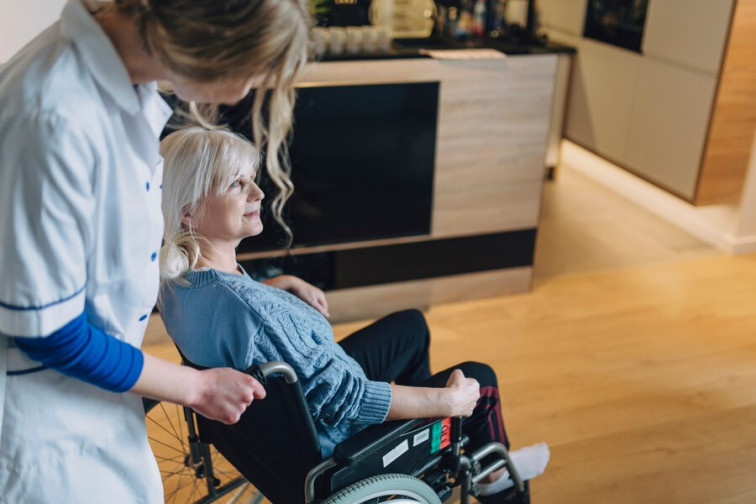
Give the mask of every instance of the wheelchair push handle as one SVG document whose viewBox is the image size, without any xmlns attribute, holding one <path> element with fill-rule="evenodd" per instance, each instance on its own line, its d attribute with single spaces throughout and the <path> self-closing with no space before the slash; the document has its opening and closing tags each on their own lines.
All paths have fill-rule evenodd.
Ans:
<svg viewBox="0 0 756 504">
<path fill-rule="evenodd" d="M 298 380 L 296 373 L 290 365 L 282 361 L 271 361 L 260 365 L 254 365 L 246 369 L 245 372 L 258 380 L 261 384 L 265 385 L 266 381 L 265 378 L 276 373 L 282 375 L 287 384 L 292 384 L 297 382 Z"/>
</svg>

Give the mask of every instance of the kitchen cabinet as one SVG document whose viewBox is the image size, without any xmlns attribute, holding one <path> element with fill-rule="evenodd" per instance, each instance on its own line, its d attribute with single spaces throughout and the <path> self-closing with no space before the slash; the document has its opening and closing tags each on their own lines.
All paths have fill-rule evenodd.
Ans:
<svg viewBox="0 0 756 504">
<path fill-rule="evenodd" d="M 552 119 L 559 72 L 562 55 L 542 53 L 489 59 L 439 60 L 429 58 L 327 61 L 310 65 L 301 78 L 300 86 L 340 86 L 424 82 L 439 82 L 439 92 L 431 225 L 429 234 L 292 249 L 290 253 L 300 265 L 310 260 L 324 264 L 334 287 L 326 289 L 333 320 L 366 319 L 407 307 L 424 308 L 434 303 L 524 292 L 530 290 L 548 143 L 553 125 L 562 121 Z M 275 251 L 240 255 L 240 261 L 268 260 L 282 253 Z M 386 194 L 386 203 L 390 204 L 392 195 Z"/>
<path fill-rule="evenodd" d="M 649 2 L 648 7 L 642 45 L 642 53 L 651 58 L 702 71 L 710 75 L 718 75 L 725 44 L 727 39 L 734 0 L 658 0 Z"/>
<path fill-rule="evenodd" d="M 587 39 L 576 38 L 572 40 L 577 48 L 577 55 L 573 64 L 572 79 L 570 84 L 565 126 L 565 135 L 570 139 L 586 147 L 603 156 L 620 163 L 626 162 L 625 147 L 634 103 L 638 77 L 640 73 L 642 59 L 640 55 L 629 51 L 619 50 L 606 44 Z"/>
<path fill-rule="evenodd" d="M 553 40 L 576 47 L 565 124 L 565 137 L 695 205 L 736 204 L 740 199 L 756 123 L 756 95 L 752 91 L 756 82 L 756 0 L 669 0 L 649 2 L 641 54 L 584 38 L 575 13 L 565 11 L 566 6 L 555 0 L 539 1 L 543 31 Z"/>
<path fill-rule="evenodd" d="M 712 103 L 716 87 L 716 80 L 714 76 L 681 67 L 669 65 L 647 58 L 643 58 L 635 87 L 635 91 L 622 160 L 631 171 L 647 180 L 667 188 L 678 196 L 690 201 L 695 199 L 701 158 L 709 124 L 710 108 L 705 105 Z"/>
</svg>

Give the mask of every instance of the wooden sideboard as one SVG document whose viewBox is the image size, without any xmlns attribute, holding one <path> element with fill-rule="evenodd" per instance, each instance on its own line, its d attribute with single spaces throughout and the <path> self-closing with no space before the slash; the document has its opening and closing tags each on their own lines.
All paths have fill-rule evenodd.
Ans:
<svg viewBox="0 0 756 504">
<path fill-rule="evenodd" d="M 569 56 L 555 54 L 540 54 L 481 60 L 392 59 L 322 62 L 311 65 L 303 75 L 300 86 L 317 86 L 436 81 L 440 83 L 431 231 L 430 235 L 308 248 L 293 249 L 292 254 L 307 254 L 327 251 L 388 250 L 401 254 L 401 247 L 416 250 L 419 245 L 430 245 L 422 250 L 430 256 L 444 255 L 453 241 L 457 245 L 450 257 L 434 257 L 434 261 L 461 264 L 476 257 L 471 249 L 468 255 L 463 248 L 466 239 L 474 247 L 476 237 L 495 236 L 503 254 L 509 254 L 508 247 L 519 248 L 519 259 L 506 267 L 477 272 L 473 264 L 470 273 L 433 275 L 409 280 L 327 291 L 333 321 L 372 318 L 394 310 L 412 307 L 425 308 L 434 303 L 525 292 L 530 289 L 533 270 L 532 258 L 539 218 L 548 144 L 554 128 L 561 129 L 561 117 L 552 113 L 564 101 L 554 97 L 562 59 Z M 274 255 L 270 252 L 241 255 L 241 261 Z"/>
</svg>

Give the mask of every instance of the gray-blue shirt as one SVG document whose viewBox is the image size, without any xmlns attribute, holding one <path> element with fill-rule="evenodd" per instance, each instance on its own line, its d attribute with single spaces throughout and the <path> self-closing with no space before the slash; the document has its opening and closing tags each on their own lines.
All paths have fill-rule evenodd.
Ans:
<svg viewBox="0 0 756 504">
<path fill-rule="evenodd" d="M 361 366 L 344 352 L 343 348 L 335 342 L 331 326 L 319 312 L 297 297 L 285 291 L 255 281 L 246 274 L 230 274 L 211 269 L 189 271 L 184 277 L 190 285 L 164 281 L 161 286 L 158 306 L 167 330 L 186 357 L 196 364 L 207 367 L 231 367 L 242 370 L 252 365 L 278 360 L 288 363 L 297 373 L 316 426 L 324 456 L 330 456 L 335 445 L 367 426 L 385 421 L 391 400 L 391 389 L 388 383 L 368 380 Z"/>
</svg>

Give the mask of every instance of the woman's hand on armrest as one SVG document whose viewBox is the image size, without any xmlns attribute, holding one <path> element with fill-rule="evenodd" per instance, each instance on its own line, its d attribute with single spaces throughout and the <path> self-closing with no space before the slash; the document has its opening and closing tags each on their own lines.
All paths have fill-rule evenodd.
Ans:
<svg viewBox="0 0 756 504">
<path fill-rule="evenodd" d="M 455 369 L 451 374 L 447 382 L 445 390 L 449 391 L 452 395 L 450 402 L 452 406 L 452 412 L 447 416 L 463 416 L 467 417 L 471 416 L 480 396 L 480 386 L 477 380 L 473 378 L 465 377 L 463 373 L 460 369 Z"/>
<path fill-rule="evenodd" d="M 203 416 L 229 424 L 236 423 L 253 400 L 265 398 L 265 390 L 259 382 L 247 374 L 228 368 L 215 368 L 201 371 L 162 360 L 145 353 L 145 360 L 142 372 L 131 392 L 155 399 L 168 401 L 190 407 Z"/>
<path fill-rule="evenodd" d="M 326 297 L 322 290 L 298 277 L 291 275 L 280 275 L 264 281 L 265 284 L 290 292 L 312 306 L 328 319 L 329 316 L 328 305 Z"/>
<path fill-rule="evenodd" d="M 480 394 L 480 387 L 478 381 L 472 378 L 465 377 L 461 370 L 455 369 L 450 376 L 445 388 L 418 387 L 397 385 L 392 385 L 392 395 L 391 404 L 386 419 L 387 421 L 404 419 L 457 416 L 471 416 Z"/>
</svg>

